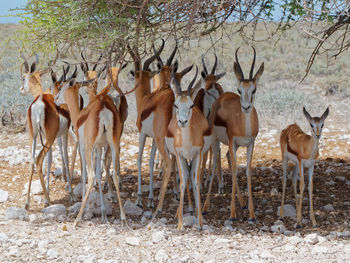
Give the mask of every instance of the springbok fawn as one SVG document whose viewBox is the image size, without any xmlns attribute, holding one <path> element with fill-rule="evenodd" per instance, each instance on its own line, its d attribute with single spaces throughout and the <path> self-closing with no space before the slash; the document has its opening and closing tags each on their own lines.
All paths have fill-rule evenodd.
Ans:
<svg viewBox="0 0 350 263">
<path fill-rule="evenodd" d="M 171 85 L 175 98 L 174 106 L 175 112 L 169 124 L 165 138 L 166 149 L 173 155 L 176 156 L 176 160 L 180 178 L 180 203 L 177 211 L 178 223 L 178 230 L 182 229 L 183 225 L 183 211 L 184 195 L 188 177 L 191 176 L 192 183 L 195 194 L 196 209 L 198 224 L 198 228 L 201 229 L 203 225 L 203 221 L 201 209 L 200 192 L 200 173 L 204 155 L 208 150 L 211 144 L 211 130 L 207 120 L 203 114 L 193 102 L 201 86 L 202 81 L 199 82 L 193 90 L 192 87 L 196 79 L 198 72 L 197 66 L 195 76 L 189 85 L 186 92 L 182 92 L 180 84 L 174 76 L 174 71 L 172 72 L 174 85 Z M 188 165 L 187 161 L 191 162 Z"/>
<path fill-rule="evenodd" d="M 321 117 L 311 117 L 304 106 L 303 113 L 310 125 L 312 136 L 308 135 L 302 131 L 300 127 L 296 124 L 289 125 L 281 132 L 280 139 L 280 143 L 282 155 L 283 167 L 283 179 L 282 177 L 283 188 L 282 199 L 280 211 L 280 218 L 284 217 L 284 211 L 283 207 L 284 203 L 286 182 L 287 166 L 289 160 L 293 162 L 295 165 L 292 178 L 292 182 L 296 204 L 297 218 L 297 226 L 298 228 L 301 220 L 301 211 L 303 198 L 304 184 L 304 168 L 308 168 L 309 178 L 309 183 L 308 188 L 309 192 L 310 214 L 310 218 L 314 227 L 317 227 L 313 207 L 313 173 L 315 161 L 319 157 L 318 149 L 319 141 L 324 123 L 329 113 L 329 109 L 328 107 Z M 297 183 L 298 173 L 300 176 L 300 195 L 298 201 L 297 192 Z"/>
<path fill-rule="evenodd" d="M 255 139 L 258 133 L 259 124 L 258 121 L 258 116 L 253 104 L 258 81 L 263 73 L 264 69 L 264 63 L 262 63 L 259 69 L 253 77 L 256 52 L 253 46 L 254 56 L 250 71 L 249 79 L 245 79 L 237 55 L 239 48 L 235 52 L 236 61 L 234 64 L 234 70 L 238 83 L 238 92 L 240 96 L 231 92 L 225 92 L 217 99 L 213 105 L 210 115 L 210 123 L 213 128 L 213 166 L 208 193 L 203 209 L 204 214 L 208 211 L 213 178 L 215 173 L 218 151 L 218 141 L 230 146 L 229 147 L 229 152 L 231 163 L 232 185 L 231 211 L 230 218 L 231 221 L 236 220 L 235 197 L 235 192 L 237 188 L 237 196 L 242 207 L 246 207 L 237 182 L 237 158 L 236 153 L 238 148 L 242 146 L 247 148 L 247 163 L 246 174 L 248 183 L 249 211 L 250 216 L 249 221 L 255 221 L 255 217 L 253 205 L 253 201 L 251 189 L 252 159 Z"/>
</svg>

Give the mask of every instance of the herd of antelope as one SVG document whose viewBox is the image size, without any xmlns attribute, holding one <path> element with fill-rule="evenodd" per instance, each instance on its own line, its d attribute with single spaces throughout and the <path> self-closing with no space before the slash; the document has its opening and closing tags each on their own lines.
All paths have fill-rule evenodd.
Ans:
<svg viewBox="0 0 350 263">
<path fill-rule="evenodd" d="M 27 111 L 27 122 L 31 140 L 32 165 L 25 208 L 29 210 L 31 182 L 35 169 L 39 177 L 43 189 L 45 205 L 49 205 L 49 177 L 52 158 L 52 145 L 57 137 L 62 159 L 62 171 L 68 186 L 70 201 L 76 201 L 71 186 L 73 169 L 70 170 L 67 149 L 68 135 L 69 131 L 76 142 L 73 154 L 73 168 L 78 148 L 81 160 L 82 202 L 80 211 L 74 222 L 75 227 L 82 219 L 85 205 L 96 180 L 100 192 L 102 221 L 107 221 L 101 179 L 103 171 L 111 193 L 114 185 L 119 204 L 121 221 L 125 224 L 126 218 L 120 194 L 121 181 L 120 166 L 120 142 L 124 125 L 128 115 L 128 105 L 125 95 L 134 92 L 136 97 L 137 119 L 136 123 L 139 133 L 139 149 L 137 161 L 138 171 L 138 188 L 136 204 L 142 208 L 141 192 L 141 173 L 142 155 L 147 137 L 153 138 L 149 164 L 150 168 L 150 177 L 148 207 L 154 209 L 153 180 L 155 155 L 157 148 L 163 162 L 163 175 L 158 204 L 153 215 L 155 217 L 161 212 L 169 179 L 172 178 L 174 183 L 174 193 L 179 193 L 179 205 L 177 211 L 178 229 L 183 229 L 183 209 L 185 192 L 188 197 L 190 209 L 193 213 L 191 197 L 193 191 L 198 228 L 203 227 L 203 216 L 208 212 L 213 181 L 217 172 L 219 193 L 223 192 L 223 181 L 220 162 L 220 143 L 227 145 L 229 150 L 227 155 L 232 177 L 232 195 L 230 209 L 230 221 L 236 220 L 236 193 L 241 207 L 247 207 L 237 182 L 237 151 L 239 147 L 247 147 L 247 162 L 246 171 L 248 190 L 249 221 L 255 221 L 252 191 L 252 159 L 255 141 L 259 128 L 258 114 L 254 106 L 255 95 L 259 80 L 264 71 L 264 62 L 254 75 L 256 53 L 253 46 L 253 60 L 249 74 L 249 78 L 245 78 L 238 59 L 239 48 L 235 51 L 234 73 L 238 81 L 238 94 L 231 92 L 225 92 L 218 82 L 226 73 L 216 74 L 217 57 L 210 73 L 202 56 L 201 78 L 196 82 L 199 67 L 193 65 L 179 71 L 178 59 L 173 62 L 177 49 L 177 44 L 165 64 L 160 56 L 165 44 L 164 39 L 158 50 L 153 46 L 153 55 L 142 64 L 139 54 L 128 45 L 127 49 L 134 63 L 134 69 L 131 73 L 135 80 L 135 86 L 125 94 L 120 87 L 118 80 L 119 73 L 125 66 L 118 67 L 110 62 L 89 64 L 81 53 L 82 59 L 80 67 L 84 77 L 83 81 L 77 81 L 78 65 L 66 63 L 60 78 L 51 70 L 52 86 L 44 91 L 40 79 L 48 70 L 37 71 L 38 57 L 30 66 L 25 58 L 21 70 L 22 85 L 21 93 L 32 93 L 34 100 Z M 304 186 L 304 167 L 309 169 L 309 188 L 310 216 L 313 226 L 316 227 L 312 198 L 313 184 L 313 172 L 315 160 L 318 156 L 318 146 L 324 122 L 329 112 L 328 107 L 321 117 L 311 117 L 304 107 L 303 112 L 311 127 L 311 136 L 303 132 L 297 124 L 288 125 L 281 133 L 280 138 L 283 166 L 283 190 L 280 217 L 284 215 L 283 209 L 288 161 L 295 163 L 292 179 L 297 213 L 297 226 L 300 225 Z M 202 181 L 208 157 L 210 164 L 210 171 L 205 184 L 209 190 L 206 199 L 202 207 L 200 193 L 204 188 Z M 195 67 L 195 74 L 190 83 L 184 87 L 180 80 Z M 89 98 L 86 108 L 79 91 L 83 86 L 86 90 Z M 48 163 L 47 168 L 46 185 L 42 169 L 45 155 Z M 38 134 L 42 147 L 39 154 L 35 155 Z M 157 70 L 152 70 L 150 64 L 157 60 Z M 97 86 L 104 79 L 105 86 L 101 89 Z M 299 197 L 297 193 L 298 176 L 300 180 Z M 113 162 L 113 172 L 108 171 Z M 151 81 L 153 77 L 153 90 L 151 90 Z M 68 73 L 73 66 L 73 73 Z"/>
</svg>

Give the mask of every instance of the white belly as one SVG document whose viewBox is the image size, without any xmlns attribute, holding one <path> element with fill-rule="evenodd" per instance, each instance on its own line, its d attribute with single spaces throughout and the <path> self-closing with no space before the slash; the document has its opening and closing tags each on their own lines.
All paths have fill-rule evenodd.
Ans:
<svg viewBox="0 0 350 263">
<path fill-rule="evenodd" d="M 295 164 L 298 164 L 298 160 L 297 156 L 287 151 L 286 150 L 285 155 L 286 157 Z M 315 160 L 313 159 L 309 160 L 304 159 L 300 160 L 302 161 L 302 165 L 307 168 L 309 168 L 313 166 L 315 162 Z"/>
<path fill-rule="evenodd" d="M 243 147 L 246 147 L 252 143 L 255 139 L 255 137 L 233 137 L 233 140 L 235 144 Z"/>
<path fill-rule="evenodd" d="M 142 126 L 141 133 L 145 134 L 146 136 L 154 138 L 153 123 L 154 117 L 154 113 L 151 113 L 146 119 L 142 121 Z"/>
<path fill-rule="evenodd" d="M 216 139 L 223 143 L 223 144 L 227 145 L 229 144 L 229 140 L 227 135 L 226 128 L 221 126 L 214 126 L 214 132 Z"/>
</svg>

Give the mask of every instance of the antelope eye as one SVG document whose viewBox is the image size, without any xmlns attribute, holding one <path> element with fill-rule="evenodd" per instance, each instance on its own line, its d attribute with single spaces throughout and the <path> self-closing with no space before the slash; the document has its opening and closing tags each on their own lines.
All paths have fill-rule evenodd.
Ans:
<svg viewBox="0 0 350 263">
<path fill-rule="evenodd" d="M 195 105 L 193 103 L 190 107 L 191 110 Z"/>
<path fill-rule="evenodd" d="M 256 92 L 256 88 L 255 88 L 252 93 L 253 94 L 257 93 Z"/>
<path fill-rule="evenodd" d="M 177 110 L 178 108 L 178 106 L 174 104 L 174 106 Z"/>
<path fill-rule="evenodd" d="M 239 90 L 238 91 L 238 92 L 241 96 L 241 91 Z"/>
<path fill-rule="evenodd" d="M 321 128 L 323 128 L 324 124 L 323 125 L 322 123 Z"/>
</svg>

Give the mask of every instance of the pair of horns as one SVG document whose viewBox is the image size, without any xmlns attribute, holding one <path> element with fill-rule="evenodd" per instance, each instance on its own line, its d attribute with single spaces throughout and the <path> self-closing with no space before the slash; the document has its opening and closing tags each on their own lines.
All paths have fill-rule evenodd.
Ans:
<svg viewBox="0 0 350 263">
<path fill-rule="evenodd" d="M 81 68 L 84 73 L 88 71 L 89 71 L 89 66 L 84 56 L 83 51 L 81 52 L 81 56 L 83 60 L 83 62 L 81 64 Z M 102 59 L 103 55 L 104 54 L 100 54 L 100 55 L 97 61 L 94 65 L 92 69 L 94 71 L 95 71 L 99 61 Z"/>
<path fill-rule="evenodd" d="M 33 73 L 35 70 L 37 63 L 38 65 L 39 59 L 38 54 L 35 54 L 35 60 L 31 65 L 30 69 L 29 70 L 29 65 L 26 58 L 22 55 L 21 56 L 24 61 L 23 64 L 25 68 L 25 72 L 28 73 L 28 72 Z"/>
<path fill-rule="evenodd" d="M 210 74 L 215 74 L 215 72 L 217 65 L 217 58 L 216 54 L 214 54 L 215 56 L 215 60 L 214 65 Z M 205 66 L 204 56 L 202 56 L 202 60 L 203 68 L 205 75 L 208 75 L 208 71 L 206 65 Z"/>
<path fill-rule="evenodd" d="M 175 75 L 175 71 L 176 70 L 172 69 L 172 78 L 174 82 L 175 86 L 175 88 L 177 95 L 180 95 L 181 93 L 181 87 L 179 82 Z M 187 93 L 186 91 L 187 96 L 190 96 L 191 94 L 191 90 L 194 84 L 198 74 L 198 66 L 196 66 L 196 72 L 194 77 L 190 83 L 187 89 Z M 189 67 L 192 69 L 193 65 Z"/>
<path fill-rule="evenodd" d="M 252 45 L 252 47 L 254 54 L 254 55 L 251 67 L 249 76 L 249 80 L 253 80 L 253 76 L 255 63 L 256 55 L 256 51 L 254 47 Z M 244 75 L 239 62 L 238 57 L 238 51 L 240 47 L 238 48 L 237 49 L 235 53 L 235 57 L 238 69 L 241 79 L 242 80 L 244 80 Z"/>
<path fill-rule="evenodd" d="M 177 50 L 177 42 L 175 46 L 175 47 L 168 59 L 165 65 L 167 66 L 171 66 L 173 60 Z M 164 66 L 164 64 L 160 56 L 160 52 L 157 56 L 157 58 L 158 62 L 162 65 L 160 66 Z M 156 50 L 154 46 L 155 45 L 152 45 L 153 51 L 156 55 L 157 54 Z M 164 39 L 162 39 L 163 43 L 164 46 Z"/>
</svg>

